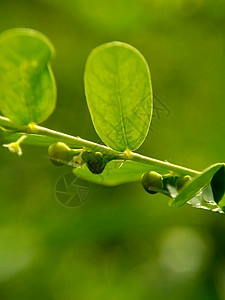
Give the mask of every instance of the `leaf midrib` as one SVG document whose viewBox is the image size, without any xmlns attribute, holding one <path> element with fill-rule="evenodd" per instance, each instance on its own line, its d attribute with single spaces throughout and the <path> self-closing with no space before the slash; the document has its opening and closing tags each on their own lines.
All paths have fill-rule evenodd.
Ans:
<svg viewBox="0 0 225 300">
<path fill-rule="evenodd" d="M 118 81 L 118 77 L 116 74 L 116 88 L 117 98 L 119 105 L 119 111 L 121 124 L 123 136 L 124 138 L 126 149 L 128 149 L 128 144 L 126 136 L 124 121 L 124 119 L 122 107 L 122 103 L 121 98 L 120 91 L 118 87 L 119 85 L 118 83 L 119 79 Z"/>
<path fill-rule="evenodd" d="M 29 63 L 28 61 L 21 58 L 22 62 L 21 67 L 21 74 L 22 80 L 24 84 L 24 94 L 23 92 L 24 100 L 25 100 L 28 111 L 28 115 L 29 121 L 33 120 L 34 118 L 33 113 L 32 106 L 29 99 L 29 96 L 31 96 L 29 92 L 30 88 L 29 80 L 28 77 L 29 77 L 28 73 Z"/>
</svg>

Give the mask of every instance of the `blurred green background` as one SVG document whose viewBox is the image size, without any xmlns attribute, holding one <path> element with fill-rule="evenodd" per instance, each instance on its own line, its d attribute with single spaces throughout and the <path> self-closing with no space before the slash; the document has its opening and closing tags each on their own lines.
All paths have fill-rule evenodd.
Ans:
<svg viewBox="0 0 225 300">
<path fill-rule="evenodd" d="M 24 146 L 24 154 L 21 158 L 8 152 L 5 148 L 0 148 L 0 299 L 44 299 L 48 300 L 77 299 L 185 299 L 225 299 L 225 216 L 191 207 L 186 205 L 178 209 L 167 207 L 168 197 L 147 194 L 140 184 L 129 184 L 112 188 L 90 184 L 90 191 L 85 205 L 72 209 L 61 206 L 55 195 L 55 186 L 60 177 L 70 172 L 68 167 L 55 167 L 48 162 L 47 149 L 40 149 Z M 224 117 L 225 105 L 224 97 L 225 65 L 225 2 L 221 0 L 116 0 L 112 1 L 94 0 L 20 0 L 16 1 L 0 0 L 0 31 L 15 27 L 26 27 L 36 29 L 47 35 L 55 46 L 57 54 L 52 63 L 58 87 L 58 102 L 55 112 L 43 125 L 50 128 L 95 141 L 100 142 L 91 122 L 84 95 L 83 78 L 85 61 L 91 50 L 102 43 L 117 40 L 129 43 L 141 51 L 150 67 L 154 92 L 159 100 L 155 99 L 155 111 L 151 129 L 146 140 L 137 152 L 157 158 L 201 170 L 214 163 L 224 161 L 225 135 Z"/>
</svg>

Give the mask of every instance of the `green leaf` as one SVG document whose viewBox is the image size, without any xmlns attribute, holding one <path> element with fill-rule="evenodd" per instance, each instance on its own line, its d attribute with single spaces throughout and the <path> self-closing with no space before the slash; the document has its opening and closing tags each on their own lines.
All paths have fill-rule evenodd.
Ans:
<svg viewBox="0 0 225 300">
<path fill-rule="evenodd" d="M 30 29 L 11 29 L 0 34 L 0 111 L 13 122 L 17 124 L 29 124 L 30 122 L 39 123 L 48 118 L 55 108 L 56 100 L 56 89 L 54 77 L 49 62 L 54 51 L 53 47 L 47 38 L 38 32 Z"/>
<path fill-rule="evenodd" d="M 224 168 L 224 164 L 223 163 L 219 163 L 214 165 L 213 165 L 208 168 L 200 175 L 184 188 L 170 203 L 171 205 L 175 207 L 179 207 L 183 205 L 188 201 L 195 197 L 198 193 L 211 183 L 211 182 L 215 175 L 217 178 L 217 172 L 221 172 L 220 170 Z M 214 185 L 214 190 L 213 194 L 215 195 L 215 189 L 216 185 L 212 184 L 212 191 Z"/>
<path fill-rule="evenodd" d="M 126 183 L 135 182 L 140 182 L 142 174 L 148 171 L 157 171 L 164 175 L 165 170 L 158 167 L 151 166 L 136 162 L 130 161 L 125 161 L 124 163 L 120 160 L 113 160 L 107 164 L 104 170 L 101 174 L 97 175 L 90 172 L 88 168 L 85 166 L 81 168 L 75 168 L 73 171 L 76 176 L 80 176 L 81 178 L 94 183 L 109 186 L 114 186 Z"/>
<path fill-rule="evenodd" d="M 152 92 L 149 68 L 144 58 L 138 50 L 127 44 L 119 42 L 112 42 L 100 46 L 94 49 L 89 56 L 86 64 L 84 80 L 85 84 L 85 91 L 88 105 L 96 131 L 104 143 L 113 149 L 120 151 L 128 150 L 136 150 L 144 141 L 148 132 L 152 115 Z"/>
<path fill-rule="evenodd" d="M 215 202 L 218 204 L 223 197 L 225 192 L 225 166 L 223 166 L 215 173 L 211 181 L 211 185 L 214 198 Z"/>
<path fill-rule="evenodd" d="M 225 214 L 225 194 L 218 204 L 219 206 L 223 211 Z"/>
<path fill-rule="evenodd" d="M 203 209 L 209 210 L 213 212 L 222 213 L 224 213 L 220 206 L 221 205 L 218 205 L 214 198 L 211 183 L 204 188 L 196 195 L 190 200 L 186 203 L 193 207 Z"/>
</svg>

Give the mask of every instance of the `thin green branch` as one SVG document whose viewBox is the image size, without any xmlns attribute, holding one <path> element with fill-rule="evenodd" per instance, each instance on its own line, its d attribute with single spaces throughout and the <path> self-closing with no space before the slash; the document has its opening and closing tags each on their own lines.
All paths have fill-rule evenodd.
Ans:
<svg viewBox="0 0 225 300">
<path fill-rule="evenodd" d="M 163 169 L 167 169 L 166 170 L 175 172 L 181 175 L 189 175 L 193 177 L 202 173 L 195 170 L 183 167 L 178 165 L 172 164 L 168 162 L 162 161 L 152 158 L 141 155 L 137 153 L 132 153 L 133 155 L 131 160 L 142 163 L 151 165 L 152 166 L 157 166 Z"/>
<path fill-rule="evenodd" d="M 132 152 L 128 154 L 125 152 L 119 152 L 112 149 L 106 146 L 95 143 L 84 139 L 59 132 L 37 125 L 31 124 L 27 126 L 14 124 L 8 119 L 4 117 L 0 116 L 0 125 L 5 127 L 19 131 L 29 135 L 30 134 L 35 134 L 40 136 L 42 138 L 43 136 L 48 137 L 56 141 L 64 142 L 72 147 L 77 148 L 87 148 L 93 151 L 99 151 L 107 155 L 112 156 L 116 159 L 127 160 L 131 160 L 151 166 L 156 166 L 167 171 L 172 171 L 177 173 L 181 175 L 189 175 L 193 177 L 200 174 L 200 172 L 187 168 L 167 162 L 144 156 L 137 153 Z M 23 143 L 26 144 L 26 138 Z M 38 136 L 36 137 L 38 140 Z"/>
<path fill-rule="evenodd" d="M 109 148 L 109 147 L 102 145 L 83 139 L 79 137 L 76 137 L 49 129 L 38 125 L 35 125 L 35 133 L 42 135 L 45 135 L 52 138 L 57 139 L 62 142 L 63 142 L 67 143 L 71 145 L 71 148 L 74 144 L 74 147 L 78 148 L 79 147 L 84 147 L 94 151 L 99 151 L 105 154 L 119 158 L 122 153 Z"/>
</svg>

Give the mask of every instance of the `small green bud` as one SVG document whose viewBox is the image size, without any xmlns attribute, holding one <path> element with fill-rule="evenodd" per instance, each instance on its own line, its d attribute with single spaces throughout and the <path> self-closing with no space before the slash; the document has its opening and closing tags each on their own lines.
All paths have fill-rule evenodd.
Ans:
<svg viewBox="0 0 225 300">
<path fill-rule="evenodd" d="M 48 152 L 50 160 L 53 164 L 57 166 L 61 166 L 65 164 L 67 164 L 68 160 L 69 162 L 71 158 L 70 152 L 71 154 L 71 150 L 65 143 L 61 142 L 57 142 L 50 145 L 48 149 Z"/>
<path fill-rule="evenodd" d="M 84 163 L 85 162 L 86 163 L 89 159 L 89 157 L 93 155 L 93 152 L 89 150 L 86 150 L 86 149 L 82 152 L 81 153 L 81 157 Z"/>
<path fill-rule="evenodd" d="M 186 176 L 181 176 L 177 178 L 175 183 L 176 185 L 176 187 L 178 191 L 183 188 L 186 184 L 191 182 L 192 180 L 192 178 L 188 175 L 184 175 Z"/>
<path fill-rule="evenodd" d="M 142 180 L 141 178 L 142 185 L 147 192 L 151 194 L 155 194 L 156 193 L 160 190 L 162 190 L 163 186 L 163 180 L 162 175 L 154 171 L 149 171 L 151 172 L 146 172 L 146 173 L 142 175 Z"/>
<path fill-rule="evenodd" d="M 106 164 L 103 156 L 102 153 L 98 152 L 90 152 L 92 153 L 87 153 L 89 154 L 87 158 L 86 164 L 89 170 L 94 174 L 98 174 L 102 173 L 104 169 Z"/>
</svg>

